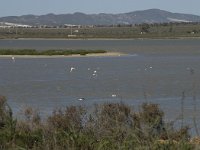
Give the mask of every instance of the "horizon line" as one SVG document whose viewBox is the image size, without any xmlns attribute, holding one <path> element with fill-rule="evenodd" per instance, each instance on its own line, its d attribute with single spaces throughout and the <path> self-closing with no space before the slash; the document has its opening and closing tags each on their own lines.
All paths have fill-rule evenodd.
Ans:
<svg viewBox="0 0 200 150">
<path fill-rule="evenodd" d="M 148 8 L 150 9 L 146 9 L 136 10 L 124 12 L 114 13 L 101 12 L 97 13 L 87 13 L 79 11 L 77 11 L 69 13 L 65 12 L 67 13 L 56 13 L 52 12 L 41 14 L 36 14 L 30 13 L 28 14 L 14 15 L 0 16 L 0 18 L 9 17 L 18 17 L 31 15 L 36 16 L 51 15 L 49 14 L 56 15 L 63 15 L 70 14 L 72 15 L 77 13 L 81 13 L 87 15 L 92 15 L 107 14 L 116 15 L 120 14 L 124 14 L 129 13 L 142 11 L 155 10 L 159 10 L 168 12 L 173 13 L 183 14 L 192 15 L 200 16 L 200 15 L 196 14 L 189 13 L 175 12 L 167 10 L 156 8 Z"/>
</svg>

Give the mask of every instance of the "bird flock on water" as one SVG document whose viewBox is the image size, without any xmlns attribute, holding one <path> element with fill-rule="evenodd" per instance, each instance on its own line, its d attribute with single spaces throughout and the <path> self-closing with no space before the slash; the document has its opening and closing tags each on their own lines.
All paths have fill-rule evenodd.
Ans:
<svg viewBox="0 0 200 150">
<path fill-rule="evenodd" d="M 93 77 L 97 76 L 97 70 L 98 70 L 101 68 L 98 67 L 96 71 L 95 69 L 94 71 L 92 71 L 92 75 Z M 76 67 L 70 67 L 69 73 L 70 72 L 71 73 L 75 71 L 76 69 L 77 71 Z M 116 98 L 118 96 L 115 94 L 111 94 L 111 96 L 112 98 Z M 86 99 L 84 98 L 78 98 L 79 101 L 83 101 Z M 88 71 L 92 70 L 91 69 L 92 68 L 87 68 Z"/>
</svg>

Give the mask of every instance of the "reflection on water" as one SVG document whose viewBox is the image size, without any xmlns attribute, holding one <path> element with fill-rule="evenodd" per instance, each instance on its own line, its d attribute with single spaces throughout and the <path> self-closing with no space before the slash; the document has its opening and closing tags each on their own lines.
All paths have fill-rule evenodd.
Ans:
<svg viewBox="0 0 200 150">
<path fill-rule="evenodd" d="M 16 113 L 24 107 L 31 106 L 39 109 L 43 115 L 48 114 L 55 108 L 62 107 L 68 105 L 91 105 L 95 103 L 112 102 L 122 101 L 131 105 L 137 106 L 144 102 L 151 102 L 160 104 L 166 113 L 166 118 L 175 119 L 181 114 L 181 101 L 182 93 L 185 92 L 184 107 L 184 113 L 187 123 L 192 122 L 193 110 L 194 105 L 197 106 L 197 112 L 199 115 L 200 107 L 199 95 L 200 87 L 200 57 L 199 53 L 200 47 L 200 42 L 197 40 L 179 40 L 160 40 L 133 41 L 129 40 L 125 41 L 121 40 L 117 41 L 105 41 L 104 46 L 100 45 L 98 40 L 90 41 L 84 40 L 76 41 L 68 41 L 62 40 L 54 42 L 62 43 L 60 48 L 67 47 L 76 49 L 75 43 L 83 49 L 95 47 L 97 48 L 112 49 L 118 51 L 126 52 L 131 55 L 116 57 L 88 57 L 74 58 L 30 59 L 18 58 L 14 61 L 10 58 L 0 58 L 0 94 L 7 96 L 9 103 Z M 36 45 L 41 45 L 41 48 L 46 47 L 53 47 L 52 42 L 49 43 L 47 39 L 43 41 L 21 41 L 17 44 L 11 46 L 25 47 L 32 42 Z M 0 47 L 8 46 L 7 41 L 4 44 L 0 39 Z M 196 105 L 193 100 L 194 91 L 197 100 Z M 80 98 L 84 98 L 86 100 L 79 101 Z M 54 44 L 55 47 L 59 44 Z M 173 47 L 171 51 L 170 47 Z"/>
</svg>

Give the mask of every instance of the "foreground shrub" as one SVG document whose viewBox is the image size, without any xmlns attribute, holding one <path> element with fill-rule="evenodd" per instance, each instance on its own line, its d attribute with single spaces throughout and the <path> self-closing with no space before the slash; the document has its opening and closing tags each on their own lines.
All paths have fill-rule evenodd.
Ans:
<svg viewBox="0 0 200 150">
<path fill-rule="evenodd" d="M 183 149 L 188 150 L 198 146 L 190 141 L 189 128 L 185 127 L 175 130 L 173 125 L 170 125 L 163 120 L 164 114 L 158 105 L 144 103 L 141 107 L 140 111 L 136 111 L 131 107 L 122 103 L 113 103 L 97 104 L 93 107 L 89 109 L 81 106 L 71 106 L 61 109 L 56 110 L 45 120 L 41 120 L 38 112 L 30 108 L 24 109 L 24 115 L 21 120 L 16 121 L 12 116 L 12 111 L 8 105 L 7 105 L 5 97 L 0 97 L 0 149 L 75 149 L 86 149 L 90 150 L 97 149 L 153 149 Z"/>
<path fill-rule="evenodd" d="M 13 119 L 12 115 L 12 111 L 8 104 L 7 105 L 6 98 L 2 96 L 0 96 L 0 148 L 3 149 L 7 148 L 10 145 L 12 145 L 15 139 L 16 129 L 16 120 Z"/>
</svg>

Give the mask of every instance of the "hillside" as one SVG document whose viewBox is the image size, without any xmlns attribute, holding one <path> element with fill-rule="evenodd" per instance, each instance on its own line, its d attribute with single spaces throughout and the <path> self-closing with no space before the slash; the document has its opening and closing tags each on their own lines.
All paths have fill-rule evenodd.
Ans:
<svg viewBox="0 0 200 150">
<path fill-rule="evenodd" d="M 127 24 L 131 24 L 150 23 L 154 23 L 175 22 L 200 22 L 200 16 L 188 14 L 174 13 L 162 10 L 156 9 L 150 9 L 148 10 L 138 11 L 128 12 L 130 13 L 110 14 L 103 13 L 97 14 L 86 14 L 78 12 L 77 12 L 73 14 L 50 14 L 37 16 L 35 15 L 11 16 L 5 17 L 0 18 L 0 22 L 5 22 L 22 24 L 31 25 L 46 25 L 55 26 L 67 24 L 86 25 L 98 25 Z"/>
</svg>

